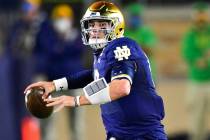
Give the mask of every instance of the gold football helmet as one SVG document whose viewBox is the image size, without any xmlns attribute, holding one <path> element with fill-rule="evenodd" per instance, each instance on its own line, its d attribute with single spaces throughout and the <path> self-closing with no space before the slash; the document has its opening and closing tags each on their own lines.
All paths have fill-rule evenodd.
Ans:
<svg viewBox="0 0 210 140">
<path fill-rule="evenodd" d="M 118 38 L 123 36 L 125 23 L 124 20 L 123 16 L 121 12 L 118 8 L 118 7 L 113 4 L 113 3 L 103 1 L 100 1 L 93 3 L 87 10 L 80 22 L 81 24 L 82 36 L 83 42 L 85 45 L 89 45 L 94 49 L 102 49 L 106 44 L 114 39 Z M 97 39 L 97 37 L 95 42 L 90 41 L 90 32 L 94 29 L 89 29 L 89 22 L 94 20 L 103 21 L 108 21 L 111 26 L 110 28 L 106 29 L 103 28 L 98 30 L 98 31 L 106 33 L 104 39 Z"/>
</svg>

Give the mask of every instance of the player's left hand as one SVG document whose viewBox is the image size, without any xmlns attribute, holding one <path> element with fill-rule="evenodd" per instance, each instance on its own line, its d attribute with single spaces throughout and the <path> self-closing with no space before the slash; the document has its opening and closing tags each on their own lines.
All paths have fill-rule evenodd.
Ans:
<svg viewBox="0 0 210 140">
<path fill-rule="evenodd" d="M 61 110 L 62 108 L 67 107 L 75 107 L 75 103 L 74 98 L 73 96 L 66 96 L 64 95 L 62 96 L 51 98 L 44 99 L 45 102 L 46 100 L 47 104 L 46 106 L 50 107 L 51 106 L 56 106 L 55 110 L 53 111 L 56 112 L 57 112 Z"/>
</svg>

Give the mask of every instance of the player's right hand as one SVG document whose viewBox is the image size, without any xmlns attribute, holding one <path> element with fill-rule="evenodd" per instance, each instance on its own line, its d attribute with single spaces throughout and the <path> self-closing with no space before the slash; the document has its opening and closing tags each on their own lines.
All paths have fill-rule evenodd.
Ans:
<svg viewBox="0 0 210 140">
<path fill-rule="evenodd" d="M 44 90 L 45 91 L 42 97 L 44 99 L 48 97 L 50 93 L 53 93 L 51 92 L 55 91 L 55 86 L 53 82 L 41 81 L 39 82 L 37 82 L 32 84 L 27 87 L 26 88 L 24 92 L 26 94 L 28 90 L 32 89 L 30 88 L 38 87 L 42 87 Z"/>
</svg>

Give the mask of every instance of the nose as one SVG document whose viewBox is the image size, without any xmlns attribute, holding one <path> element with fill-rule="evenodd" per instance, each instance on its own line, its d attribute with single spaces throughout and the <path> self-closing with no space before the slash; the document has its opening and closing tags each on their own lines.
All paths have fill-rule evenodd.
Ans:
<svg viewBox="0 0 210 140">
<path fill-rule="evenodd" d="M 90 33 L 95 36 L 99 34 L 99 30 L 95 28 L 94 27 Z"/>
<path fill-rule="evenodd" d="M 93 31 L 93 33 L 97 33 L 98 31 L 98 29 L 94 28 Z"/>
</svg>

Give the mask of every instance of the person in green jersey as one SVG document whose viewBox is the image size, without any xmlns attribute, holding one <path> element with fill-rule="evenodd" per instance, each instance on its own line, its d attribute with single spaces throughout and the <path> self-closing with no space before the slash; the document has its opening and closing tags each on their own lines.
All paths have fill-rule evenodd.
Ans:
<svg viewBox="0 0 210 140">
<path fill-rule="evenodd" d="M 151 28 L 145 25 L 144 26 L 143 19 L 142 15 L 143 17 L 144 6 L 138 3 L 131 3 L 126 7 L 127 15 L 128 13 L 127 21 L 128 27 L 125 31 L 125 36 L 129 37 L 137 41 L 137 42 L 142 48 L 148 57 L 150 61 L 152 72 L 153 78 L 156 82 L 156 68 L 154 60 L 152 51 L 155 46 L 157 42 L 157 38 L 155 34 Z"/>
<path fill-rule="evenodd" d="M 205 140 L 207 135 L 207 129 L 206 122 L 207 118 L 207 114 L 210 110 L 210 26 L 208 21 L 207 4 L 199 2 L 195 6 L 195 11 L 193 15 L 193 24 L 186 33 L 184 37 L 181 52 L 182 50 L 182 55 L 188 67 L 189 88 L 187 95 L 187 105 L 189 113 L 189 117 L 190 139 L 193 140 Z"/>
</svg>

